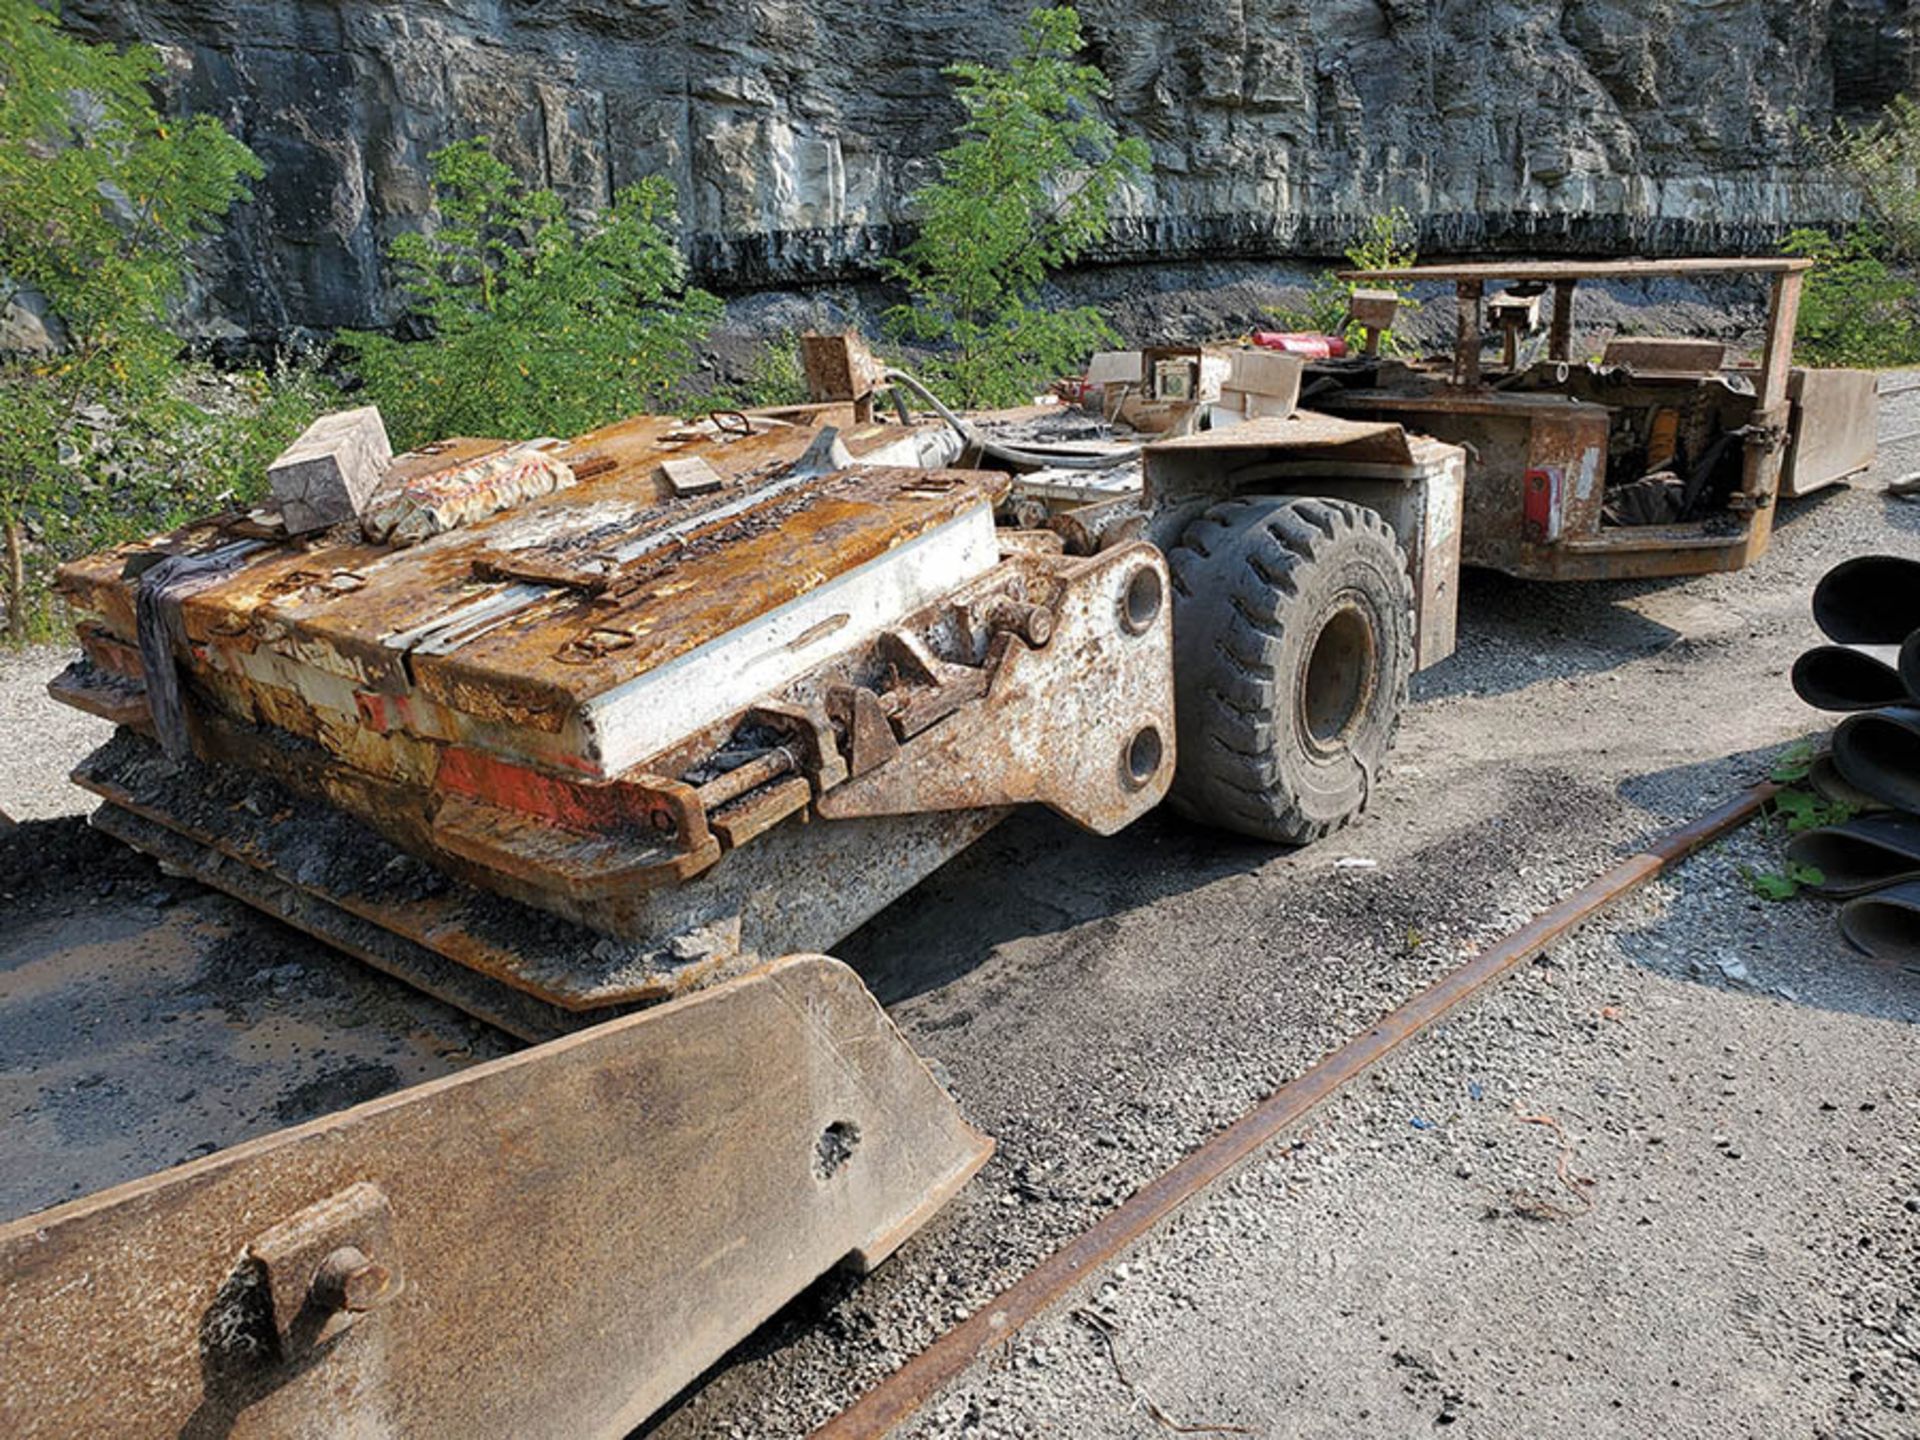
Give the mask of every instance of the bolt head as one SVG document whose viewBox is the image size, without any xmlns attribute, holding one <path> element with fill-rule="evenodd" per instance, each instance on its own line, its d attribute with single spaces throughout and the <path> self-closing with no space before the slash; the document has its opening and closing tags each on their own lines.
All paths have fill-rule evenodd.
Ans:
<svg viewBox="0 0 1920 1440">
<path fill-rule="evenodd" d="M 316 1275 L 313 1286 L 314 1298 L 329 1309 L 361 1313 L 377 1308 L 393 1297 L 393 1273 L 386 1267 L 371 1260 L 355 1246 L 342 1246 L 329 1254 Z"/>
</svg>

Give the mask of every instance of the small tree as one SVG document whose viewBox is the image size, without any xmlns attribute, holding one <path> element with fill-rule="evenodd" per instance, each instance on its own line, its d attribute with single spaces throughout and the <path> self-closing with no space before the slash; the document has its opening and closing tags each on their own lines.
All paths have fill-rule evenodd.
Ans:
<svg viewBox="0 0 1920 1440">
<path fill-rule="evenodd" d="M 1396 206 L 1387 211 L 1371 214 L 1345 253 L 1349 268 L 1357 270 L 1409 269 L 1417 263 L 1417 230 L 1404 208 Z M 1342 337 L 1358 344 L 1362 328 L 1349 322 L 1349 298 L 1358 285 L 1340 280 L 1335 272 L 1329 269 L 1317 276 L 1307 293 L 1306 306 L 1296 309 L 1270 307 L 1268 312 L 1285 328 Z M 1421 307 L 1408 286 L 1369 282 L 1366 288 L 1389 289 L 1398 295 L 1401 314 L 1417 312 Z M 1388 354 L 1400 353 L 1411 348 L 1390 330 L 1382 332 L 1381 347 Z"/>
<path fill-rule="evenodd" d="M 1847 178 L 1858 193 L 1864 217 L 1884 258 L 1907 264 L 1920 262 L 1920 106 L 1902 94 L 1892 101 L 1875 121 L 1857 128 L 1837 124 L 1829 134 L 1809 137 L 1819 158 Z"/>
<path fill-rule="evenodd" d="M 182 370 L 178 343 L 166 323 L 182 292 L 194 244 L 217 232 L 221 219 L 263 171 L 251 153 L 212 118 L 167 119 L 156 112 L 150 90 L 159 62 L 150 50 L 88 45 L 59 30 L 56 15 L 30 0 L 0 0 L 0 310 L 30 293 L 44 302 L 59 343 L 33 353 L 0 356 L 0 531 L 4 536 L 9 634 L 23 639 L 28 625 L 25 526 L 31 514 L 52 523 L 72 514 L 71 468 L 97 429 L 83 424 L 97 408 L 111 412 L 117 424 L 168 431 L 184 416 L 172 388 Z"/>
<path fill-rule="evenodd" d="M 1794 346 L 1800 359 L 1812 364 L 1873 367 L 1911 364 L 1920 359 L 1920 313 L 1916 313 L 1916 284 L 1894 273 L 1880 256 L 1885 245 L 1878 233 L 1859 226 L 1840 239 L 1822 230 L 1807 228 L 1793 230 L 1782 245 L 1783 253 L 1813 259 L 1802 293 Z"/>
<path fill-rule="evenodd" d="M 406 297 L 432 332 L 426 343 L 410 343 L 370 332 L 341 337 L 399 446 L 409 447 L 454 434 L 568 437 L 633 412 L 659 406 L 698 363 L 695 349 L 721 314 L 718 299 L 687 284 L 686 264 L 671 233 L 674 193 L 666 179 L 650 178 L 616 192 L 611 207 L 576 224 L 553 190 L 525 188 L 483 139 L 454 143 L 431 157 L 437 224 L 428 233 L 401 235 L 389 250 Z"/>
<path fill-rule="evenodd" d="M 1084 44 L 1076 11 L 1061 7 L 1036 10 L 1025 21 L 1020 52 L 1004 71 L 973 63 L 949 67 L 965 117 L 958 142 L 938 156 L 938 176 L 911 197 L 920 226 L 918 237 L 885 271 L 908 289 L 911 301 L 888 312 L 890 325 L 900 338 L 943 345 L 933 364 L 936 380 L 948 396 L 965 405 L 1008 404 L 1030 397 L 1034 382 L 1079 369 L 1089 351 L 1115 339 L 1103 316 L 1091 306 L 1049 311 L 1039 301 L 1048 272 L 1073 261 L 1106 232 L 1111 204 L 1124 184 L 1145 171 L 1150 157 L 1143 141 L 1120 138 L 1096 109 L 1110 89 L 1100 69 L 1076 60 Z"/>
</svg>

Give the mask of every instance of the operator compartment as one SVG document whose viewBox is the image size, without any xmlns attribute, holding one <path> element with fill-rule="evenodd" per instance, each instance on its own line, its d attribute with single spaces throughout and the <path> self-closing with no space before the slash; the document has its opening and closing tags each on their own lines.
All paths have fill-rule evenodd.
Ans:
<svg viewBox="0 0 1920 1440">
<path fill-rule="evenodd" d="M 1421 266 L 1398 272 L 1348 272 L 1358 282 L 1450 280 L 1456 289 L 1458 338 L 1452 356 L 1407 361 L 1380 354 L 1372 328 L 1365 356 L 1311 365 L 1317 407 L 1356 418 L 1393 420 L 1470 450 L 1462 561 L 1530 578 L 1575 579 L 1695 573 L 1744 566 L 1767 547 L 1775 499 L 1805 494 L 1865 469 L 1874 458 L 1875 376 L 1865 371 L 1795 368 L 1791 364 L 1793 326 L 1805 261 L 1774 259 L 1503 263 Z M 1573 298 L 1582 280 L 1642 281 L 1680 276 L 1726 277 L 1746 272 L 1766 278 L 1773 286 L 1766 334 L 1756 362 L 1736 356 L 1718 339 L 1615 335 L 1590 359 L 1573 354 Z M 1501 358 L 1483 363 L 1482 348 L 1497 338 Z"/>
</svg>

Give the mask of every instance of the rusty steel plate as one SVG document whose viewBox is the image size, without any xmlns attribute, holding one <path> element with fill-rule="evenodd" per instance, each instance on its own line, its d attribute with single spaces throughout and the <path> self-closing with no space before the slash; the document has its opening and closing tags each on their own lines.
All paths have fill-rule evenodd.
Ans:
<svg viewBox="0 0 1920 1440">
<path fill-rule="evenodd" d="M 1040 645 L 1011 642 L 985 695 L 958 708 L 886 763 L 821 794 L 815 805 L 828 820 L 974 809 L 983 805 L 1040 803 L 1097 834 L 1113 834 L 1160 802 L 1171 782 L 1175 765 L 1171 577 L 1161 551 L 1147 542 L 1131 542 L 1064 569 L 1065 590 L 1055 603 L 1050 636 Z"/>
<path fill-rule="evenodd" d="M 1285 417 L 1258 417 L 1227 428 L 1154 442 L 1147 447 L 1149 471 L 1155 455 L 1191 452 L 1333 450 L 1345 461 L 1411 466 L 1413 460 L 1405 431 L 1398 422 L 1347 418 L 1302 410 Z"/>
<path fill-rule="evenodd" d="M 1794 369 L 1789 378 L 1789 394 L 1793 404 L 1790 441 L 1782 463 L 1779 492 L 1788 499 L 1806 495 L 1871 467 L 1877 456 L 1879 405 L 1877 373 L 1858 369 Z"/>
<path fill-rule="evenodd" d="M 612 1436 L 625 1434 L 823 1272 L 841 1262 L 877 1264 L 965 1183 L 991 1153 L 848 968 L 824 956 L 793 956 L 707 992 L 502 1058 L 0 1227 L 0 1432 L 12 1436 Z"/>
</svg>

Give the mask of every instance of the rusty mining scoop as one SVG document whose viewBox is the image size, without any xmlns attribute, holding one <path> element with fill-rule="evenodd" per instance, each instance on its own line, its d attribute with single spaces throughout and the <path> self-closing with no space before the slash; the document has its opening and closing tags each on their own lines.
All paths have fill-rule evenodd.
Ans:
<svg viewBox="0 0 1920 1440">
<path fill-rule="evenodd" d="M 138 848 L 522 1038 L 531 1048 L 0 1227 L 0 1428 L 10 1434 L 175 1433 L 203 1424 L 243 1434 L 623 1433 L 830 1266 L 881 1260 L 961 1186 L 991 1151 L 848 969 L 819 953 L 1025 802 L 1110 834 L 1161 800 L 1175 765 L 1169 578 L 1162 552 L 1144 540 L 1069 557 L 1055 536 L 997 529 L 1005 476 L 950 466 L 959 446 L 946 426 L 872 422 L 851 405 L 817 405 L 775 415 L 634 419 L 566 443 L 453 439 L 390 461 L 365 414 L 340 420 L 289 459 L 280 510 L 230 515 L 72 563 L 60 575 L 84 652 L 52 693 L 120 727 L 74 776 L 104 801 L 93 823 Z"/>
<path fill-rule="evenodd" d="M 100 797 L 99 829 L 533 1045 L 529 1048 L 0 1226 L 0 1429 L 12 1433 L 621 1434 L 828 1267 L 882 1259 L 965 1183 L 990 1150 L 849 970 L 821 953 L 1025 803 L 1110 835 L 1164 799 L 1188 818 L 1271 843 L 1309 843 L 1365 810 L 1416 671 L 1453 650 L 1465 451 L 1390 423 L 1300 411 L 1298 361 L 1252 351 L 1161 349 L 1116 358 L 1156 387 L 1118 404 L 1144 442 L 1054 434 L 1102 423 L 1045 406 L 963 420 L 910 377 L 878 368 L 855 337 L 805 337 L 814 405 L 693 421 L 641 416 L 569 442 L 456 438 L 395 458 L 373 411 L 327 416 L 273 467 L 274 507 L 224 516 L 67 565 L 60 578 L 84 651 L 52 693 L 119 726 L 74 778 Z"/>
</svg>

